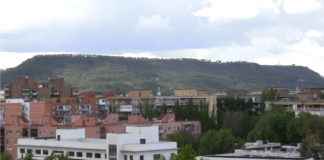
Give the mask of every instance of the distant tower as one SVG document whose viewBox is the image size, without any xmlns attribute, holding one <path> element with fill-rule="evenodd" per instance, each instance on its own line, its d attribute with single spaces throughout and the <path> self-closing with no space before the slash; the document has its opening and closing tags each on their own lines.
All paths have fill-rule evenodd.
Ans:
<svg viewBox="0 0 324 160">
<path fill-rule="evenodd" d="M 157 90 L 157 91 L 156 95 L 159 96 L 161 96 L 161 90 L 160 85 Z"/>
<path fill-rule="evenodd" d="M 159 79 L 160 81 L 159 77 L 156 77 L 155 79 L 156 83 L 158 86 L 156 94 L 156 96 L 161 96 L 162 95 L 161 92 L 161 87 L 159 85 Z"/>
</svg>

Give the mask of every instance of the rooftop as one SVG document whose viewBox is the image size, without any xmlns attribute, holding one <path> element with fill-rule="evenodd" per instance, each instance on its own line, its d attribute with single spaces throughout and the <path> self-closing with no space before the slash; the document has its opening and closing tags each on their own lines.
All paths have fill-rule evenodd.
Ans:
<svg viewBox="0 0 324 160">
<path fill-rule="evenodd" d="M 297 152 L 280 152 L 262 151 L 256 151 L 240 150 L 236 150 L 234 153 L 222 154 L 206 156 L 205 155 L 206 159 L 215 157 L 230 158 L 239 158 L 264 159 L 278 159 L 282 160 L 287 159 L 301 160 L 306 159 L 306 158 L 299 156 L 301 155 Z M 204 160 L 203 158 L 202 160 Z"/>
<path fill-rule="evenodd" d="M 97 150 L 106 150 L 106 139 L 93 139 L 89 138 L 85 139 L 69 139 L 58 141 L 59 140 L 53 138 L 47 139 L 24 138 L 23 138 L 22 139 L 18 139 L 18 141 L 17 145 L 20 146 L 25 146 L 44 147 L 42 146 L 57 148 L 69 148 L 74 149 L 72 148 L 78 149 Z"/>
<path fill-rule="evenodd" d="M 177 149 L 177 143 L 173 142 L 158 142 L 160 143 L 156 143 L 140 144 L 129 144 L 123 145 L 122 149 L 122 152 L 140 152 L 156 150 L 173 150 Z"/>
</svg>

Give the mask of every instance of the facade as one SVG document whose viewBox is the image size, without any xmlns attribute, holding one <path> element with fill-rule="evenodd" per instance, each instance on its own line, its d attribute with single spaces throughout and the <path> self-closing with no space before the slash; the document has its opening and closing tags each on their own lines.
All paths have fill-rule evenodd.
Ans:
<svg viewBox="0 0 324 160">
<path fill-rule="evenodd" d="M 0 90 L 0 102 L 4 102 L 5 100 L 5 91 L 4 90 Z"/>
<path fill-rule="evenodd" d="M 234 153 L 228 153 L 224 154 L 212 155 L 197 157 L 197 160 L 270 160 L 268 159 L 275 160 L 311 160 L 310 158 L 302 157 L 300 153 L 298 152 L 299 146 L 283 146 L 279 143 L 263 143 L 262 141 L 259 141 L 251 143 L 246 143 L 244 147 L 244 148 L 236 150 L 235 151 Z"/>
<path fill-rule="evenodd" d="M 275 107 L 279 107 L 284 108 L 295 113 L 297 115 L 304 112 L 305 113 L 309 113 L 314 115 L 323 116 L 324 116 L 324 100 L 318 100 L 314 101 L 272 101 L 274 102 L 270 101 L 265 103 L 266 109 L 266 110 L 270 110 Z"/>
<path fill-rule="evenodd" d="M 152 90 L 132 90 L 134 91 L 129 91 L 127 95 L 128 97 L 137 98 L 147 98 L 152 97 L 154 96 Z"/>
<path fill-rule="evenodd" d="M 298 99 L 301 101 L 311 101 L 322 100 L 320 99 L 324 100 L 324 88 L 308 88 L 300 90 L 297 94 Z"/>
<path fill-rule="evenodd" d="M 55 138 L 45 138 L 41 139 L 29 138 L 22 138 L 18 139 L 17 146 L 17 159 L 23 159 L 28 153 L 33 155 L 33 159 L 42 160 L 49 156 L 53 154 L 62 154 L 67 156 L 72 159 L 77 159 L 102 160 L 106 159 L 106 139 L 89 139 L 85 138 L 85 129 L 57 129 Z"/>
<path fill-rule="evenodd" d="M 17 77 L 16 79 L 6 86 L 5 94 L 6 98 L 22 98 L 27 100 L 40 99 L 45 99 L 53 97 L 70 97 L 75 96 L 79 93 L 77 89 L 70 86 L 65 83 L 63 78 L 50 78 L 48 82 L 44 83 L 41 83 L 32 79 L 31 77 L 27 76 L 20 76 L 22 77 Z"/>
<path fill-rule="evenodd" d="M 6 95 L 7 97 L 16 98 L 31 98 L 38 95 L 37 94 L 38 83 L 34 80 L 28 76 L 22 76 L 20 77 L 16 77 L 18 78 L 7 86 Z"/>
<path fill-rule="evenodd" d="M 56 138 L 46 139 L 22 138 L 18 140 L 17 147 L 17 154 L 18 159 L 23 158 L 28 153 L 32 153 L 34 159 L 44 160 L 47 157 L 52 154 L 61 154 L 66 155 L 70 158 L 78 160 L 84 159 L 89 160 L 158 160 L 163 156 L 166 160 L 170 160 L 172 154 L 177 153 L 177 146 L 176 142 L 163 142 L 159 141 L 158 126 L 149 126 L 145 127 L 135 126 L 128 126 L 125 133 L 108 133 L 105 139 L 89 139 L 85 138 L 85 129 L 65 129 L 57 130 L 56 134 Z M 71 136 L 72 133 L 75 136 Z"/>
<path fill-rule="evenodd" d="M 174 95 L 180 97 L 186 97 L 184 96 L 188 97 L 203 96 L 208 96 L 209 94 L 207 90 L 203 90 L 191 89 L 177 89 L 174 91 Z"/>
</svg>

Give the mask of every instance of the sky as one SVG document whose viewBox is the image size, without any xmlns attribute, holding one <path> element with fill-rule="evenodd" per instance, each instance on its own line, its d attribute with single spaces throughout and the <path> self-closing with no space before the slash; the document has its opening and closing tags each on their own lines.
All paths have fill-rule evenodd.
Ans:
<svg viewBox="0 0 324 160">
<path fill-rule="evenodd" d="M 0 69 L 14 67 L 27 59 L 39 54 L 59 54 L 63 53 L 76 54 L 93 54 L 135 57 L 166 58 L 191 58 L 227 61 L 245 61 L 275 65 L 300 65 L 309 67 L 324 76 L 324 0 L 192 0 L 138 0 L 134 1 L 124 0 L 32 0 L 25 1 L 21 0 L 0 0 Z"/>
</svg>

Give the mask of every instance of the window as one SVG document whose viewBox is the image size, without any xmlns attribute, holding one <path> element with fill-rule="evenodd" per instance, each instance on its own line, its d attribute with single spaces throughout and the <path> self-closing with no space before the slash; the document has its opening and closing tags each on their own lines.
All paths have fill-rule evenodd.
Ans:
<svg viewBox="0 0 324 160">
<path fill-rule="evenodd" d="M 76 153 L 77 157 L 83 157 L 83 153 L 82 152 L 78 152 Z"/>
<path fill-rule="evenodd" d="M 101 158 L 101 154 L 99 153 L 95 153 L 95 158 Z"/>
<path fill-rule="evenodd" d="M 23 153 L 21 154 L 25 153 L 25 149 L 23 148 L 21 148 L 20 151 L 20 153 Z"/>
<path fill-rule="evenodd" d="M 32 133 L 30 133 L 31 137 L 38 137 L 38 129 L 31 129 L 31 131 L 30 132 Z"/>
<path fill-rule="evenodd" d="M 48 150 L 43 150 L 43 155 L 48 155 L 48 153 L 49 155 Z"/>
<path fill-rule="evenodd" d="M 144 155 L 140 155 L 140 160 L 144 160 Z"/>
<path fill-rule="evenodd" d="M 27 153 L 32 154 L 32 149 L 27 149 Z"/>
<path fill-rule="evenodd" d="M 57 140 L 60 141 L 61 139 L 61 135 L 57 135 Z"/>
<path fill-rule="evenodd" d="M 68 156 L 73 157 L 75 156 L 75 152 L 70 151 L 69 153 L 68 151 Z"/>
<path fill-rule="evenodd" d="M 109 145 L 109 155 L 112 156 L 116 156 L 117 154 L 117 146 L 115 145 Z"/>
<path fill-rule="evenodd" d="M 28 137 L 28 129 L 27 128 L 23 128 L 22 133 L 22 137 Z"/>
<path fill-rule="evenodd" d="M 86 157 L 88 158 L 92 158 L 93 157 L 93 153 L 86 153 Z"/>
<path fill-rule="evenodd" d="M 128 158 L 128 156 L 126 155 L 124 155 L 124 160 L 127 160 Z"/>
<path fill-rule="evenodd" d="M 146 144 L 146 139 L 142 138 L 141 140 L 140 138 L 140 144 Z"/>
<path fill-rule="evenodd" d="M 103 156 L 99 153 L 95 153 L 94 156 L 96 158 L 101 158 Z"/>
<path fill-rule="evenodd" d="M 41 154 L 41 150 L 40 149 L 36 149 L 35 152 L 36 155 L 40 155 Z"/>
<path fill-rule="evenodd" d="M 160 160 L 161 156 L 160 154 L 154 154 L 153 156 L 153 160 Z"/>
<path fill-rule="evenodd" d="M 130 155 L 130 160 L 133 160 L 133 155 Z"/>
</svg>

